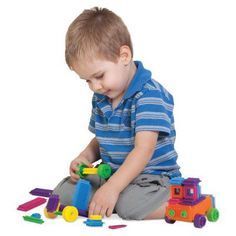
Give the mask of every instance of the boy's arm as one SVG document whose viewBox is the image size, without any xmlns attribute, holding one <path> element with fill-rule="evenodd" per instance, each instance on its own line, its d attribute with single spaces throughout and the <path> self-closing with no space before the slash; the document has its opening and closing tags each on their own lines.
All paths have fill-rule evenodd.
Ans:
<svg viewBox="0 0 236 236">
<path fill-rule="evenodd" d="M 80 154 L 81 155 L 85 155 L 87 160 L 91 163 L 92 163 L 100 159 L 101 158 L 100 156 L 99 145 L 97 140 L 96 137 L 94 137 L 87 146 Z"/>
<path fill-rule="evenodd" d="M 136 133 L 135 140 L 135 146 L 134 148 L 129 154 L 126 158 L 124 162 L 120 167 L 110 178 L 107 183 L 114 187 L 120 192 L 136 177 L 138 176 L 145 167 L 151 158 L 155 149 L 158 137 L 158 132 L 150 131 L 141 131 Z"/>
</svg>

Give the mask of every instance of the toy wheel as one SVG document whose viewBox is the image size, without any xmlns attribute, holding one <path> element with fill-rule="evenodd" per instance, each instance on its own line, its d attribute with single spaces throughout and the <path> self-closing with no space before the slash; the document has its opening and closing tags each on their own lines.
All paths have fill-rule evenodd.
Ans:
<svg viewBox="0 0 236 236">
<path fill-rule="evenodd" d="M 57 217 L 57 215 L 53 212 L 48 212 L 46 208 L 44 208 L 44 214 L 46 218 L 53 219 Z"/>
<path fill-rule="evenodd" d="M 72 222 L 76 220 L 77 219 L 79 214 L 77 208 L 73 206 L 67 206 L 63 209 L 62 214 L 62 215 L 65 221 L 66 220 L 68 222 Z"/>
<path fill-rule="evenodd" d="M 177 221 L 171 219 L 166 216 L 165 215 L 165 219 L 166 223 L 173 224 Z"/>
<path fill-rule="evenodd" d="M 194 226 L 197 228 L 202 228 L 206 223 L 206 217 L 203 215 L 197 214 L 196 216 L 195 214 L 194 221 Z"/>
<path fill-rule="evenodd" d="M 111 167 L 107 164 L 100 164 L 98 167 L 98 174 L 102 179 L 106 179 L 110 177 L 112 172 L 112 171 Z"/>
<path fill-rule="evenodd" d="M 80 178 L 83 178 L 87 176 L 87 174 L 83 174 L 83 169 L 88 167 L 84 164 L 81 164 L 77 166 L 79 169 L 80 170 L 76 171 L 76 174 L 80 176 Z"/>
<path fill-rule="evenodd" d="M 210 222 L 214 222 L 218 220 L 219 216 L 219 211 L 215 208 L 211 208 L 207 213 L 207 218 Z"/>
</svg>

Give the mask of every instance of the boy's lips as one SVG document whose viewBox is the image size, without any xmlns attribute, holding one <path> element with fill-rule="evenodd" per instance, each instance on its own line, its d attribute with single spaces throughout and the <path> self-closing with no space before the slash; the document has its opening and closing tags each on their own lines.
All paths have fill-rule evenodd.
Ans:
<svg viewBox="0 0 236 236">
<path fill-rule="evenodd" d="M 111 91 L 109 90 L 104 93 L 102 94 L 106 95 Z"/>
</svg>

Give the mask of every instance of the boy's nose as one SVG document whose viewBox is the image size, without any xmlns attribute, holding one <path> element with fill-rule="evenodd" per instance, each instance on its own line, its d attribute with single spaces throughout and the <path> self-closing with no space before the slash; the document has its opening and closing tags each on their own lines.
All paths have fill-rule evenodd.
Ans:
<svg viewBox="0 0 236 236">
<path fill-rule="evenodd" d="M 102 85 L 99 83 L 95 83 L 93 86 L 93 90 L 96 92 L 98 92 L 102 90 Z"/>
</svg>

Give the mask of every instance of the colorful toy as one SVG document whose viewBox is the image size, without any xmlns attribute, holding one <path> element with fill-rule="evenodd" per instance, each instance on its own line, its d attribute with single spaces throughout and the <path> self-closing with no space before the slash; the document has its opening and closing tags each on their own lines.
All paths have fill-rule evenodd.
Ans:
<svg viewBox="0 0 236 236">
<path fill-rule="evenodd" d="M 75 187 L 75 191 L 72 197 L 72 206 L 65 206 L 61 205 L 59 199 L 59 195 L 55 195 L 53 194 L 49 197 L 47 205 L 45 209 L 44 210 L 44 215 L 48 218 L 52 219 L 57 217 L 58 215 L 62 215 L 62 216 L 67 222 L 71 222 L 75 221 L 78 217 L 79 215 L 87 217 L 88 215 L 88 206 L 91 195 L 91 186 L 90 182 L 86 180 L 80 179 L 77 183 Z"/>
<path fill-rule="evenodd" d="M 166 207 L 165 222 L 173 224 L 176 220 L 178 221 L 193 222 L 195 227 L 201 228 L 205 225 L 206 221 L 206 216 L 209 221 L 214 222 L 218 220 L 219 216 L 219 211 L 215 207 L 215 201 L 213 195 L 205 195 L 201 194 L 201 190 L 199 185 L 200 179 L 196 178 L 189 178 L 185 179 L 177 177 L 179 178 L 174 178 L 170 180 L 171 197 L 169 200 L 167 208 Z"/>
<path fill-rule="evenodd" d="M 85 165 L 84 164 L 80 164 L 79 166 L 78 164 L 78 171 L 76 171 L 76 174 L 80 176 L 80 178 L 84 178 L 85 177 L 89 174 L 98 174 L 102 179 L 106 179 L 110 177 L 112 173 L 112 171 L 111 167 L 107 164 L 101 164 L 97 167 L 99 168 L 89 168 Z"/>
<path fill-rule="evenodd" d="M 45 203 L 47 200 L 44 198 L 38 197 L 34 199 L 18 206 L 17 210 L 26 211 L 30 210 Z"/>
<path fill-rule="evenodd" d="M 100 215 L 90 215 L 88 219 L 85 221 L 84 222 L 87 226 L 96 227 L 103 226 L 104 222 L 102 222 L 102 216 Z"/>
<path fill-rule="evenodd" d="M 39 196 L 48 197 L 52 194 L 53 190 L 46 189 L 36 188 L 32 190 L 29 192 L 29 193 L 33 195 Z"/>
<path fill-rule="evenodd" d="M 117 229 L 126 227 L 128 225 L 121 224 L 123 225 L 111 225 L 107 227 L 110 229 Z"/>
<path fill-rule="evenodd" d="M 74 206 L 79 210 L 87 210 L 88 208 L 89 201 L 91 196 L 91 190 L 92 188 L 90 182 L 86 180 L 80 179 L 77 183 L 75 187 L 75 191 L 72 198 L 72 205 Z"/>
<path fill-rule="evenodd" d="M 59 210 L 59 205 L 60 207 L 59 200 L 59 195 L 54 194 L 50 196 L 48 200 L 47 207 L 46 205 L 47 212 L 53 212 Z"/>
<path fill-rule="evenodd" d="M 62 214 L 63 218 L 68 222 L 72 222 L 76 220 L 78 218 L 79 214 L 79 213 L 76 207 L 72 206 L 67 206 L 63 209 Z"/>
<path fill-rule="evenodd" d="M 26 222 L 27 221 L 40 224 L 44 223 L 45 222 L 41 219 L 41 215 L 39 213 L 35 213 L 30 216 L 25 215 L 27 216 L 23 216 L 23 218 Z"/>
</svg>

